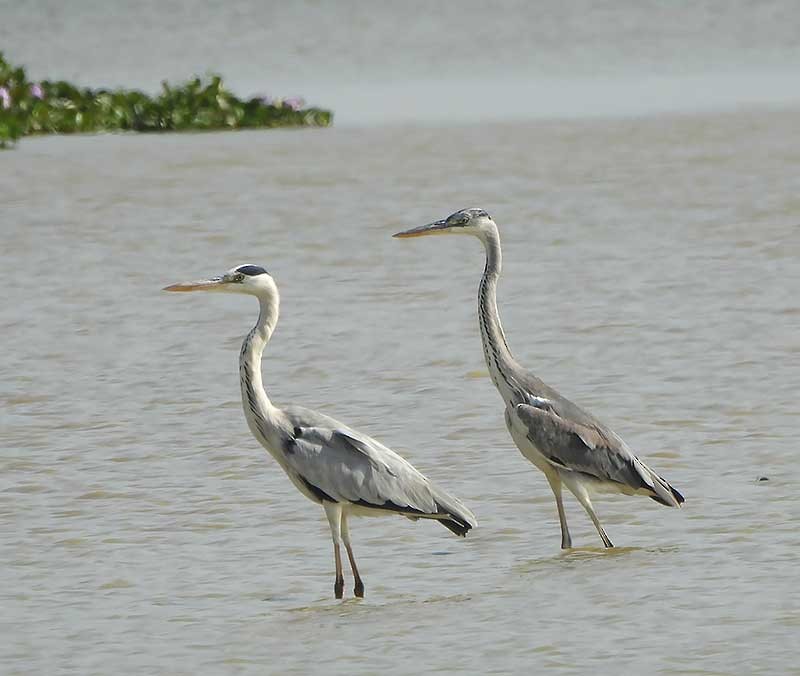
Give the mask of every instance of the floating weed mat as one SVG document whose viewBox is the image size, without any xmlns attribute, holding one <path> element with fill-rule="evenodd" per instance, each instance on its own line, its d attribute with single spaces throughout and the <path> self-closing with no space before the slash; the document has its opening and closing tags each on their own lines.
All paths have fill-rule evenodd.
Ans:
<svg viewBox="0 0 800 676">
<path fill-rule="evenodd" d="M 10 65 L 0 51 L 0 147 L 7 147 L 25 135 L 86 133 L 121 130 L 144 132 L 189 131 L 276 127 L 331 126 L 333 113 L 319 108 L 307 108 L 301 98 L 276 99 L 265 96 L 241 99 L 225 89 L 221 76 L 212 76 L 205 81 L 198 77 L 176 87 L 163 82 L 160 94 L 151 96 L 139 91 L 80 88 L 64 81 L 29 82 L 23 68 Z"/>
</svg>

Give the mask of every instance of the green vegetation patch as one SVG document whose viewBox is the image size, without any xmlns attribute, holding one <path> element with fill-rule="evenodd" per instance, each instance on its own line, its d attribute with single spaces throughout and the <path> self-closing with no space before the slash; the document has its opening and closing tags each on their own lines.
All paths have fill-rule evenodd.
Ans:
<svg viewBox="0 0 800 676">
<path fill-rule="evenodd" d="M 10 65 L 0 51 L 0 147 L 7 147 L 24 135 L 85 133 L 119 130 L 145 132 L 213 130 L 273 127 L 328 126 L 332 123 L 332 112 L 318 108 L 307 108 L 301 98 L 273 99 L 264 96 L 241 100 L 226 89 L 220 76 L 212 76 L 207 82 L 197 77 L 177 87 L 162 83 L 162 91 L 154 97 L 136 90 L 79 88 L 65 81 L 29 82 L 23 68 Z"/>
</svg>

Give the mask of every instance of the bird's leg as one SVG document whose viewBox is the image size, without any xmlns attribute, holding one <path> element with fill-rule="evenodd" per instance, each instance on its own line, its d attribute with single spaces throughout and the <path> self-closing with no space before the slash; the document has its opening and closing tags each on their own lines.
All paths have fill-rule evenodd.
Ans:
<svg viewBox="0 0 800 676">
<path fill-rule="evenodd" d="M 594 524 L 606 548 L 610 548 L 614 547 L 612 542 L 604 530 L 593 508 L 591 501 L 587 492 L 582 486 L 578 486 L 579 490 L 572 490 L 578 500 L 584 508 Z"/>
<path fill-rule="evenodd" d="M 344 586 L 343 572 L 340 551 L 340 544 L 336 541 L 334 544 L 335 568 L 336 566 L 334 590 L 336 600 L 337 599 L 342 599 Z"/>
<path fill-rule="evenodd" d="M 343 598 L 344 581 L 340 549 L 340 536 L 342 516 L 341 506 L 337 503 L 323 502 L 331 531 L 334 546 L 335 568 L 335 581 L 334 590 L 336 599 Z"/>
<path fill-rule="evenodd" d="M 561 549 L 570 549 L 572 545 L 571 537 L 568 528 L 562 497 L 562 483 L 560 479 L 557 475 L 552 475 L 548 474 L 547 477 L 555 497 L 561 529 Z"/>
<path fill-rule="evenodd" d="M 606 548 L 613 548 L 614 545 L 604 530 L 604 529 L 597 518 L 593 513 L 589 513 L 592 518 L 595 526 Z"/>
<path fill-rule="evenodd" d="M 354 595 L 359 598 L 364 598 L 364 584 L 359 574 L 352 550 L 348 523 L 346 514 L 343 514 L 341 520 L 341 536 L 345 546 L 354 578 Z"/>
</svg>

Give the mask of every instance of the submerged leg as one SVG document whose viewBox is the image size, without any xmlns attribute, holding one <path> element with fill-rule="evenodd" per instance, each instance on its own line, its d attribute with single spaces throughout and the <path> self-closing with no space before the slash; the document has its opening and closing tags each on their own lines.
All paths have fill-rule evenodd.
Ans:
<svg viewBox="0 0 800 676">
<path fill-rule="evenodd" d="M 576 485 L 569 485 L 570 490 L 573 492 L 576 498 L 584 508 L 594 524 L 606 548 L 615 547 L 605 532 L 593 508 L 589 495 L 583 485 L 579 484 Z"/>
<path fill-rule="evenodd" d="M 568 549 L 572 547 L 571 537 L 569 532 L 562 497 L 562 483 L 560 477 L 548 474 L 547 477 L 555 497 L 561 529 L 561 549 Z"/>
<path fill-rule="evenodd" d="M 343 598 L 343 591 L 344 585 L 343 574 L 340 550 L 340 536 L 342 516 L 341 506 L 337 503 L 322 502 L 328 519 L 333 541 L 335 562 L 335 584 L 334 586 L 335 598 L 339 599 Z"/>
<path fill-rule="evenodd" d="M 342 514 L 341 523 L 341 536 L 345 546 L 354 578 L 354 595 L 359 598 L 364 598 L 364 585 L 357 568 L 351 545 L 349 527 L 346 514 Z"/>
</svg>

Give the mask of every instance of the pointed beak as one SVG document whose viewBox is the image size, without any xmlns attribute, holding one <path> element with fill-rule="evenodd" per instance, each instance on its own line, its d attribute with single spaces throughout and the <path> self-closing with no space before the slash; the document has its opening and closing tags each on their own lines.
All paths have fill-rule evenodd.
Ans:
<svg viewBox="0 0 800 676">
<path fill-rule="evenodd" d="M 163 288 L 164 291 L 179 292 L 202 291 L 214 290 L 226 284 L 221 277 L 212 278 L 212 279 L 178 283 L 167 286 Z"/>
<path fill-rule="evenodd" d="M 444 234 L 450 229 L 447 224 L 447 220 L 439 220 L 439 221 L 394 234 L 393 237 L 398 238 L 406 238 L 419 237 L 429 235 Z"/>
</svg>

